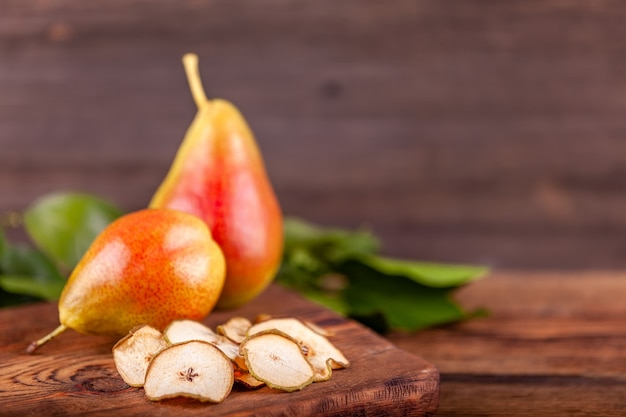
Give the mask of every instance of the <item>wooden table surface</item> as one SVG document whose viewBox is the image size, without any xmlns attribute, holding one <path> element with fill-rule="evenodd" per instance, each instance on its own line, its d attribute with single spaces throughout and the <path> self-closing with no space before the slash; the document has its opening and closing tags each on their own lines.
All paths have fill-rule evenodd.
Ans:
<svg viewBox="0 0 626 417">
<path fill-rule="evenodd" d="M 429 416 L 437 409 L 439 397 L 439 374 L 434 365 L 419 357 L 408 353 L 361 325 L 305 300 L 301 296 L 274 285 L 253 301 L 235 310 L 212 312 L 204 322 L 213 329 L 235 315 L 252 319 L 260 314 L 297 318 L 313 322 L 332 333 L 331 340 L 350 360 L 348 369 L 334 370 L 330 379 L 289 394 L 266 387 L 252 390 L 235 386 L 225 400 L 218 404 L 209 404 L 190 399 L 178 398 L 157 402 L 148 401 L 142 388 L 128 387 L 115 369 L 111 350 L 118 338 L 86 336 L 70 331 L 54 339 L 30 356 L 25 350 L 30 341 L 39 337 L 58 325 L 57 310 L 55 303 L 40 303 L 0 310 L 0 417 L 16 417 L 38 415 L 53 417 L 83 416 L 98 417 L 124 416 L 167 417 L 189 417 L 198 415 L 250 417 L 335 417 L 349 415 L 365 415 L 373 417 Z"/>
<path fill-rule="evenodd" d="M 421 356 L 435 364 L 441 375 L 441 395 L 438 416 L 626 416 L 626 272 L 589 271 L 585 272 L 495 272 L 489 277 L 461 290 L 458 299 L 467 307 L 488 307 L 491 316 L 455 325 L 424 331 L 414 335 L 392 335 L 388 338 L 400 347 Z"/>
<path fill-rule="evenodd" d="M 436 416 L 623 416 L 626 411 L 626 304 L 622 301 L 626 290 L 626 272 L 593 271 L 585 272 L 508 272 L 496 271 L 484 280 L 471 284 L 458 292 L 457 297 L 466 308 L 483 307 L 490 309 L 490 316 L 457 324 L 410 334 L 391 334 L 386 336 L 395 346 L 419 359 L 405 360 L 407 368 L 405 376 L 415 372 L 415 362 L 424 367 L 423 359 L 434 365 L 440 374 L 439 405 Z M 84 354 L 110 366 L 111 359 L 106 353 L 110 347 L 106 341 L 69 334 L 47 347 L 47 356 L 60 354 L 55 350 L 68 351 L 75 359 Z M 3 323 L 4 333 L 16 340 L 7 345 L 12 350 L 25 347 L 24 334 L 31 338 L 54 324 L 54 314 L 46 314 L 45 319 L 30 329 Z M 137 411 L 148 412 L 140 393 L 117 389 L 117 401 L 128 401 L 128 408 Z M 319 319 L 328 315 L 315 309 L 298 304 L 290 298 L 288 303 L 296 314 L 311 314 Z M 54 385 L 44 384 L 47 398 L 66 398 L 53 390 L 63 390 L 63 376 Z M 367 355 L 348 338 L 340 342 L 352 346 L 349 353 L 367 363 Z M 307 390 L 298 401 L 302 410 L 310 408 L 315 396 L 313 390 Z M 419 407 L 393 411 L 398 415 L 420 415 L 425 408 L 417 403 Z M 381 406 L 372 403 L 360 411 L 380 416 Z M 387 356 L 384 372 L 400 372 Z M 337 377 L 340 384 L 355 377 L 347 371 Z M 28 370 L 15 379 L 22 383 L 29 381 Z M 275 302 L 265 302 L 263 309 L 280 309 Z M 37 383 L 28 383 L 20 389 L 37 389 Z M 36 380 L 48 371 L 38 370 Z M 224 405 L 235 409 L 238 401 Z M 407 357 L 398 353 L 393 355 L 399 360 Z M 11 369 L 18 369 L 16 361 L 12 360 Z M 24 317 L 21 322 L 32 322 L 32 318 Z M 381 396 L 373 396 L 371 401 L 380 401 Z M 367 343 L 369 352 L 378 351 Z M 269 294 L 260 300 L 273 300 Z M 51 313 L 54 309 L 49 305 L 44 307 Z M 93 405 L 98 404 L 97 397 L 92 397 Z M 115 372 L 110 370 L 111 378 L 115 378 Z M 32 403 L 38 400 L 27 396 Z M 0 398 L 6 399 L 6 391 Z"/>
<path fill-rule="evenodd" d="M 260 307 L 270 310 L 288 308 L 295 313 L 320 322 L 341 325 L 343 337 L 338 341 L 355 360 L 354 368 L 373 366 L 368 375 L 372 383 L 361 381 L 351 371 L 337 372 L 333 394 L 323 391 L 332 384 L 318 386 L 292 397 L 291 409 L 282 409 L 276 396 L 263 407 L 263 415 L 288 415 L 297 401 L 300 412 L 314 408 L 320 393 L 357 402 L 363 415 L 390 415 L 390 404 L 398 415 L 402 403 L 402 414 L 421 415 L 425 411 L 435 409 L 438 416 L 592 416 L 614 417 L 626 415 L 626 273 L 599 271 L 570 273 L 526 272 L 496 272 L 487 278 L 463 288 L 456 296 L 466 308 L 483 307 L 490 309 L 490 316 L 411 334 L 391 334 L 386 337 L 396 347 L 379 349 L 380 343 L 357 328 L 340 320 L 328 321 L 331 315 L 274 291 L 260 298 L 258 305 L 244 308 L 246 315 Z M 12 323 L 21 315 L 20 323 L 33 323 L 34 317 L 23 316 L 31 309 L 21 307 L 12 312 L 0 312 L 3 317 L 12 317 L 11 323 L 1 323 L 4 339 L 13 340 L 1 348 L 9 362 L 3 372 L 0 402 L 11 398 L 10 382 L 18 385 L 26 403 L 12 406 L 10 413 L 0 408 L 0 415 L 15 415 L 15 410 L 32 410 L 42 399 L 31 394 L 43 390 L 50 406 L 55 406 L 58 413 L 70 405 L 73 394 L 75 410 L 91 402 L 97 415 L 108 415 L 107 411 L 123 412 L 124 408 L 112 403 L 104 407 L 107 395 L 113 395 L 117 402 L 128 402 L 127 410 L 148 415 L 158 410 L 148 407 L 141 394 L 123 385 L 111 366 L 110 341 L 73 334 L 64 335 L 41 350 L 39 357 L 21 356 L 25 366 L 20 368 L 18 360 L 29 340 L 53 326 L 55 321 L 54 306 L 48 304 L 37 310 L 46 310 L 46 317 L 29 326 Z M 87 355 L 87 361 L 98 361 L 100 371 L 89 374 L 98 381 L 105 369 L 108 380 L 114 381 L 112 390 L 102 390 L 90 400 L 76 393 L 64 395 L 65 387 L 75 387 L 73 373 L 80 369 L 81 355 Z M 397 391 L 406 401 L 395 398 L 395 406 L 384 392 L 382 375 L 393 371 L 409 386 L 422 384 L 426 369 L 433 364 L 440 376 L 439 400 L 428 397 L 423 388 L 417 391 Z M 221 416 L 228 410 L 251 416 L 249 409 L 234 397 L 229 403 L 211 409 Z M 340 390 L 349 380 L 355 390 L 370 390 L 370 407 L 358 400 L 362 395 L 348 395 Z M 393 358 L 405 362 L 406 372 L 402 373 Z M 224 320 L 223 315 L 208 318 L 216 323 Z M 257 394 L 246 400 L 261 401 Z M 408 401 L 415 401 L 415 408 L 408 408 Z M 277 295 L 286 302 L 275 303 Z M 423 377 L 412 380 L 410 375 Z M 164 416 L 168 410 L 160 409 Z"/>
</svg>

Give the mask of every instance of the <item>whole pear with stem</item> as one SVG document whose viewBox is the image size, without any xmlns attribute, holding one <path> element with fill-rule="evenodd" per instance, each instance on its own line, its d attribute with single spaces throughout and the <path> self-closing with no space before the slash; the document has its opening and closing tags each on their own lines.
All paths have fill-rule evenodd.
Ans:
<svg viewBox="0 0 626 417">
<path fill-rule="evenodd" d="M 189 212 L 203 219 L 211 230 L 214 238 L 223 250 L 227 265 L 227 276 L 217 307 L 230 308 L 244 304 L 254 298 L 273 280 L 281 261 L 283 245 L 282 214 L 278 201 L 265 169 L 262 157 L 252 132 L 240 112 L 228 101 L 218 99 L 212 100 L 207 99 L 200 79 L 197 55 L 187 54 L 182 58 L 193 97 L 198 109 L 197 113 L 186 134 L 167 175 L 150 202 L 150 207 L 165 207 Z"/>
<path fill-rule="evenodd" d="M 223 286 L 225 275 L 225 260 L 221 250 L 212 237 L 209 229 L 202 220 L 188 213 L 166 209 L 145 209 L 120 217 L 104 229 L 96 238 L 71 274 L 61 294 L 58 304 L 60 325 L 53 331 L 30 345 L 28 351 L 32 353 L 39 347 L 69 328 L 85 334 L 111 335 L 122 336 L 139 324 L 147 324 L 162 331 L 172 320 L 185 318 L 199 320 L 207 316 L 215 305 Z"/>
</svg>

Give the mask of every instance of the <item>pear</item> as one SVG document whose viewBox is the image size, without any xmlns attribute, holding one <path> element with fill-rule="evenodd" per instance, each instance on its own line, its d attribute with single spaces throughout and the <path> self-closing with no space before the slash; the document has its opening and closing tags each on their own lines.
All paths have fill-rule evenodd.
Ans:
<svg viewBox="0 0 626 417">
<path fill-rule="evenodd" d="M 149 205 L 154 208 L 171 208 L 191 213 L 203 219 L 209 226 L 216 241 L 223 251 L 227 265 L 227 276 L 217 308 L 233 308 L 244 304 L 256 297 L 273 279 L 281 261 L 283 244 L 282 213 L 277 199 L 265 169 L 262 157 L 252 132 L 241 114 L 230 102 L 221 99 L 207 100 L 199 75 L 197 55 L 188 54 L 183 57 L 185 70 L 198 111 L 185 136 L 166 177 L 155 193 Z"/>
<path fill-rule="evenodd" d="M 206 317 L 216 304 L 225 280 L 225 260 L 220 248 L 212 238 L 210 230 L 202 220 L 188 213 L 165 209 L 144 209 L 121 217 L 112 223 L 97 237 L 73 271 L 63 290 L 58 303 L 60 326 L 48 335 L 30 345 L 28 351 L 32 352 L 46 342 L 69 328 L 85 334 L 112 335 L 124 335 L 139 324 L 147 324 L 161 331 L 173 320 L 186 318 L 196 320 Z"/>
</svg>

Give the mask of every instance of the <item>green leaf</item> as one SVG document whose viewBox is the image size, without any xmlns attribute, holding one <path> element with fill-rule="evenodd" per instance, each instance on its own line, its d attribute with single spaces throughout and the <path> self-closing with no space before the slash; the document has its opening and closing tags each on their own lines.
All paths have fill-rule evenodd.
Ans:
<svg viewBox="0 0 626 417">
<path fill-rule="evenodd" d="M 405 277 L 384 275 L 372 269 L 356 268 L 350 275 L 350 284 L 343 294 L 349 306 L 350 315 L 358 318 L 371 316 L 382 315 L 386 322 L 388 328 L 410 331 L 415 331 L 432 326 L 458 321 L 467 317 L 466 313 L 449 297 L 449 291 L 442 288 L 433 288 L 419 284 Z"/>
<path fill-rule="evenodd" d="M 0 226 L 0 258 L 1 258 L 4 251 L 4 249 L 6 245 L 6 240 L 4 232 L 4 231 Z M 1 268 L 0 270 L 1 273 Z M 0 266 L 1 267 L 1 264 Z"/>
<path fill-rule="evenodd" d="M 378 249 L 379 243 L 375 237 L 369 232 L 364 230 L 351 231 L 333 228 L 322 228 L 301 220 L 293 218 L 287 218 L 284 222 L 285 244 L 285 253 L 288 253 L 299 248 L 304 248 L 311 253 L 327 262 L 341 262 L 347 259 L 354 257 L 372 253 Z"/>
<path fill-rule="evenodd" d="M 105 201 L 90 195 L 73 193 L 55 193 L 42 197 L 24 212 L 24 224 L 27 231 L 36 246 L 49 256 L 60 266 L 71 269 L 77 264 L 95 238 L 105 227 L 122 214 L 120 210 Z"/>
<path fill-rule="evenodd" d="M 5 244 L 0 260 L 1 264 L 0 287 L 5 291 L 11 293 L 31 296 L 48 300 L 54 300 L 58 298 L 66 281 L 59 273 L 55 266 L 44 254 L 37 250 L 29 247 L 24 247 L 10 246 Z"/>
<path fill-rule="evenodd" d="M 386 275 L 401 276 L 408 278 L 416 282 L 426 286 L 440 288 L 447 288 L 461 286 L 471 281 L 485 276 L 489 268 L 475 266 L 431 263 L 397 259 L 386 257 L 367 255 L 369 256 L 361 256 L 357 259 L 364 264 Z"/>
<path fill-rule="evenodd" d="M 391 329 L 413 331 L 436 325 L 466 319 L 475 315 L 466 313 L 451 297 L 451 290 L 486 275 L 487 268 L 475 266 L 431 263 L 385 257 L 377 255 L 378 241 L 371 233 L 362 230 L 352 231 L 340 229 L 319 227 L 307 222 L 292 218 L 285 221 L 285 246 L 281 268 L 276 282 L 296 290 L 309 299 L 319 303 L 343 315 L 352 317 L 381 332 Z"/>
<path fill-rule="evenodd" d="M 321 290 L 310 289 L 305 289 L 301 288 L 299 292 L 303 296 L 309 300 L 345 316 L 349 315 L 350 310 L 344 298 L 340 294 Z"/>
<path fill-rule="evenodd" d="M 60 281 L 50 280 L 41 276 L 27 275 L 16 276 L 12 275 L 0 275 L 0 287 L 7 292 L 14 294 L 27 295 L 41 299 L 48 300 L 57 300 L 59 297 L 64 285 L 64 281 Z"/>
</svg>

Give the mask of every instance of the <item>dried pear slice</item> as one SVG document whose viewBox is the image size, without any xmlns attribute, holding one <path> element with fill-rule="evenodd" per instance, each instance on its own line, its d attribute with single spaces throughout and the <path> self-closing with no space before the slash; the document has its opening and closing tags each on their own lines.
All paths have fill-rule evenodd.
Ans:
<svg viewBox="0 0 626 417">
<path fill-rule="evenodd" d="M 216 329 L 217 333 L 226 337 L 232 341 L 236 343 L 241 343 L 245 338 L 247 334 L 248 329 L 253 325 L 247 318 L 241 317 L 231 317 L 226 323 L 219 325 Z"/>
<path fill-rule="evenodd" d="M 172 321 L 169 326 L 165 329 L 164 333 L 166 340 L 173 344 L 193 340 L 201 340 L 212 344 L 219 348 L 228 358 L 234 361 L 239 352 L 239 346 L 227 338 L 214 332 L 212 329 L 200 322 L 186 319 Z"/>
<path fill-rule="evenodd" d="M 169 346 L 163 335 L 160 331 L 148 325 L 142 325 L 133 329 L 129 334 L 118 341 L 112 349 L 113 357 L 115 365 L 122 379 L 129 385 L 135 387 L 139 387 L 143 386 L 147 370 L 149 363 L 156 353 Z"/>
<path fill-rule="evenodd" d="M 261 387 L 265 385 L 264 382 L 257 379 L 248 372 L 236 368 L 235 373 L 235 382 L 236 382 L 248 388 L 252 389 L 256 389 Z"/>
<path fill-rule="evenodd" d="M 267 313 L 260 313 L 255 317 L 254 322 L 255 324 L 258 323 L 268 320 L 273 318 L 274 317 Z"/>
<path fill-rule="evenodd" d="M 202 341 L 193 340 L 172 345 L 160 351 L 151 361 L 148 368 L 144 385 L 145 394 L 149 400 L 155 401 L 182 396 L 215 403 L 223 401 L 231 391 L 234 383 L 234 370 L 231 362 L 215 345 Z"/>
<path fill-rule="evenodd" d="M 164 333 L 165 338 L 172 344 L 193 340 L 201 340 L 210 343 L 215 343 L 220 336 L 212 330 L 212 329 L 200 322 L 188 319 L 182 319 L 173 321 L 172 321 L 165 330 Z"/>
<path fill-rule="evenodd" d="M 293 318 L 272 318 L 254 325 L 249 329 L 248 334 L 251 335 L 271 329 L 276 329 L 290 336 L 297 341 L 300 345 L 306 358 L 312 365 L 315 370 L 315 381 L 322 381 L 327 380 L 331 377 L 332 369 L 349 367 L 349 362 L 342 352 L 338 349 L 324 336 L 312 329 L 299 319 Z"/>
<path fill-rule="evenodd" d="M 275 329 L 271 329 L 256 334 L 245 339 L 240 346 L 241 352 L 245 359 L 250 374 L 255 378 L 266 383 L 269 387 L 290 392 L 302 389 L 313 382 L 315 374 L 314 369 L 304 356 L 298 343 L 291 337 Z"/>
<path fill-rule="evenodd" d="M 222 336 L 218 340 L 218 341 L 213 344 L 220 349 L 231 361 L 236 362 L 239 355 L 239 344 L 233 342 L 227 338 Z"/>
<path fill-rule="evenodd" d="M 245 359 L 243 355 L 242 357 L 241 350 L 236 357 L 234 358 L 236 359 L 231 359 L 236 366 L 237 369 L 248 372 L 249 371 L 246 363 Z"/>
</svg>

